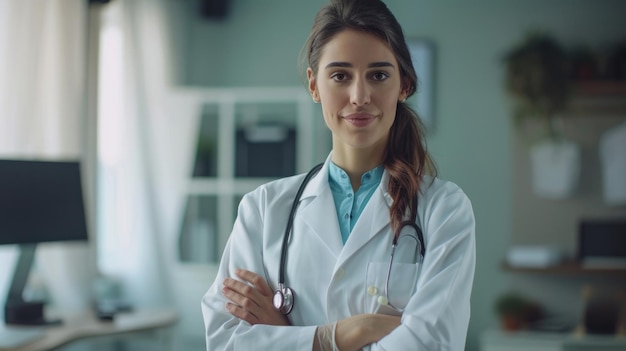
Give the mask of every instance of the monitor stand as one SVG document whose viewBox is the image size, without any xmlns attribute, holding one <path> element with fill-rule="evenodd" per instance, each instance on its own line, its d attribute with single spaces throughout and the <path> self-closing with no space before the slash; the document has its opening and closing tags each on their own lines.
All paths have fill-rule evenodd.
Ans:
<svg viewBox="0 0 626 351">
<path fill-rule="evenodd" d="M 54 320 L 50 321 L 45 319 L 43 310 L 44 302 L 28 302 L 23 300 L 23 294 L 34 259 L 36 244 L 23 244 L 19 246 L 20 252 L 7 298 L 5 306 L 5 320 L 6 324 L 28 325 L 42 325 L 59 324 L 61 320 Z"/>
</svg>

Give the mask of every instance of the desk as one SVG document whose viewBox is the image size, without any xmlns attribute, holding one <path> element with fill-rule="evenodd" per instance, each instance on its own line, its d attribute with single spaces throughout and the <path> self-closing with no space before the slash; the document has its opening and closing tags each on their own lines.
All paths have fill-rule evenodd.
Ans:
<svg viewBox="0 0 626 351">
<path fill-rule="evenodd" d="M 113 322 L 99 321 L 91 311 L 77 314 L 71 316 L 63 317 L 63 324 L 56 326 L 45 327 L 43 337 L 15 348 L 5 349 L 0 349 L 0 351 L 43 351 L 55 349 L 70 342 L 85 338 L 101 336 L 108 336 L 146 331 L 155 331 L 173 327 L 176 323 L 178 319 L 176 312 L 170 309 L 165 309 L 161 310 L 141 310 L 116 314 Z M 8 328 L 33 328 L 31 327 L 25 327 L 11 326 Z"/>
</svg>

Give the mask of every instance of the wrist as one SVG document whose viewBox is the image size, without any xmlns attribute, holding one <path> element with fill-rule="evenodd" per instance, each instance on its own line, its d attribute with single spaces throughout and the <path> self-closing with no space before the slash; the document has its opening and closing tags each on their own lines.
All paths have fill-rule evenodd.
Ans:
<svg viewBox="0 0 626 351">
<path fill-rule="evenodd" d="M 358 332 L 358 337 L 362 340 L 366 342 L 363 346 L 376 342 L 380 339 L 379 335 L 379 331 L 377 327 L 376 322 L 377 315 L 373 314 L 363 314 L 361 319 L 361 323 L 359 323 Z"/>
<path fill-rule="evenodd" d="M 336 345 L 340 351 L 345 351 L 359 350 L 363 347 L 378 340 L 376 337 L 376 332 L 372 320 L 371 315 L 364 314 L 362 315 L 354 316 L 344 320 L 338 321 L 336 325 L 335 336 Z"/>
</svg>

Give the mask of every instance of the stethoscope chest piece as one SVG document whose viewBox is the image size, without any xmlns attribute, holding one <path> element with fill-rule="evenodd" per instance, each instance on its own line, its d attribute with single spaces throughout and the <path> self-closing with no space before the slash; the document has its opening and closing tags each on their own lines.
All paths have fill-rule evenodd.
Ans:
<svg viewBox="0 0 626 351">
<path fill-rule="evenodd" d="M 273 302 L 274 307 L 279 311 L 285 315 L 288 315 L 292 311 L 294 304 L 294 296 L 293 292 L 291 288 L 286 288 L 280 283 L 280 287 L 274 291 Z"/>
</svg>

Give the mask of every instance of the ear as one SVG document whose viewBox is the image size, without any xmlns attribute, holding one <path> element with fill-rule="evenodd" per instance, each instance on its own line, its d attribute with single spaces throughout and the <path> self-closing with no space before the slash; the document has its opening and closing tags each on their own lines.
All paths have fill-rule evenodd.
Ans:
<svg viewBox="0 0 626 351">
<path fill-rule="evenodd" d="M 398 99 L 400 101 L 405 101 L 405 99 L 409 96 L 410 86 L 408 79 L 403 79 L 402 81 L 401 88 Z"/>
<path fill-rule="evenodd" d="M 307 68 L 308 90 L 312 97 L 313 101 L 317 103 L 320 102 L 319 93 L 317 89 L 316 78 L 312 69 L 310 67 L 308 68 Z"/>
</svg>

